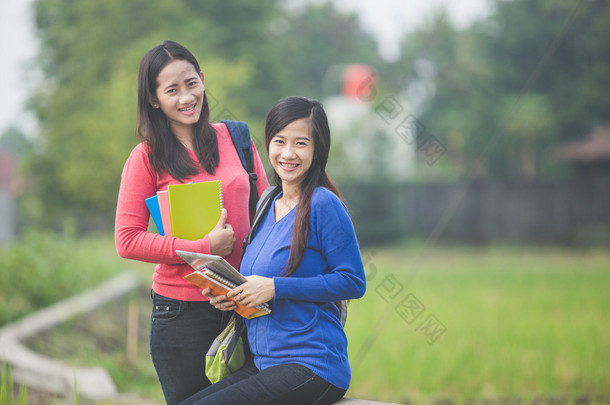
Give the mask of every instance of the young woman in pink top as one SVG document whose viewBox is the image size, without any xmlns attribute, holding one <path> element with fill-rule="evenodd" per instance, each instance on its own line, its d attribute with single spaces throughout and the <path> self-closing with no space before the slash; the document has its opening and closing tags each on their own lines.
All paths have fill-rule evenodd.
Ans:
<svg viewBox="0 0 610 405">
<path fill-rule="evenodd" d="M 115 227 L 116 248 L 121 257 L 157 264 L 152 279 L 152 309 L 150 339 L 151 354 L 167 404 L 175 404 L 206 387 L 210 383 L 205 376 L 205 353 L 223 326 L 222 312 L 210 305 L 207 297 L 202 296 L 201 289 L 182 279 L 192 270 L 174 251 L 183 250 L 223 256 L 237 269 L 241 255 L 241 241 L 249 230 L 249 177 L 242 165 L 226 125 L 222 123 L 209 123 L 210 112 L 205 92 L 204 75 L 192 53 L 176 42 L 166 41 L 147 52 L 141 61 L 138 82 L 138 110 L 137 133 L 142 142 L 134 148 L 124 166 L 118 198 Z M 148 232 L 149 214 L 145 199 L 167 188 L 169 184 L 221 180 L 224 207 L 218 225 L 200 240 L 183 240 L 175 237 Z M 254 170 L 258 177 L 256 187 L 259 195 L 269 186 L 259 155 L 252 143 Z"/>
</svg>

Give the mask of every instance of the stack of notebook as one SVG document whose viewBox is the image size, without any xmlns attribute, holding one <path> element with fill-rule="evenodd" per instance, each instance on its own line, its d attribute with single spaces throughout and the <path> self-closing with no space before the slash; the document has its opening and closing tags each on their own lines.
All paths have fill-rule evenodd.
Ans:
<svg viewBox="0 0 610 405">
<path fill-rule="evenodd" d="M 195 271 L 184 277 L 184 279 L 204 289 L 209 287 L 214 295 L 225 295 L 231 290 L 247 281 L 245 277 L 234 268 L 223 258 L 219 256 L 196 253 L 177 250 L 176 253 L 190 265 Z M 236 307 L 235 311 L 243 317 L 250 319 L 269 314 L 271 310 L 267 302 L 262 305 L 250 308 L 246 307 L 235 300 Z"/>
<path fill-rule="evenodd" d="M 160 235 L 166 235 L 188 240 L 200 239 L 210 232 L 218 222 L 223 204 L 221 184 L 220 180 L 196 183 L 169 185 L 166 191 L 160 191 L 145 200 L 151 214 L 151 216 Z"/>
</svg>

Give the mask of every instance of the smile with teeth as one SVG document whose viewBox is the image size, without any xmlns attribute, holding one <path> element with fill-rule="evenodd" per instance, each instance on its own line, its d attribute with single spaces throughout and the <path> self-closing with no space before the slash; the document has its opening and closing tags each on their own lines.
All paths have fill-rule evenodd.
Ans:
<svg viewBox="0 0 610 405">
<path fill-rule="evenodd" d="M 290 163 L 280 162 L 279 163 L 282 167 L 292 169 L 290 168 L 295 168 L 299 166 L 299 164 L 294 163 Z"/>
<path fill-rule="evenodd" d="M 191 104 L 193 105 L 184 108 L 180 108 L 179 111 L 184 112 L 186 112 L 194 110 L 196 106 L 196 104 Z"/>
</svg>

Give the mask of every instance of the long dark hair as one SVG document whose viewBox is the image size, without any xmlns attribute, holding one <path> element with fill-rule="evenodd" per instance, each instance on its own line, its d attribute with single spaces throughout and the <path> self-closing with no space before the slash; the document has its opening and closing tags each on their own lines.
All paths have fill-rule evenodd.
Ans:
<svg viewBox="0 0 610 405">
<path fill-rule="evenodd" d="M 157 78 L 162 69 L 169 63 L 175 60 L 184 60 L 192 64 L 197 74 L 201 71 L 198 62 L 191 52 L 181 45 L 172 41 L 164 41 L 163 43 L 152 48 L 144 56 L 140 65 L 138 79 L 138 104 L 136 133 L 142 141 L 146 142 L 149 147 L 149 160 L 151 165 L 159 175 L 164 171 L 176 179 L 183 180 L 198 173 L 199 169 L 190 157 L 186 149 L 175 136 L 172 131 L 167 118 L 160 108 L 152 108 L 151 101 L 155 99 L 158 85 Z M 204 91 L 203 104 L 199 120 L 195 125 L 193 144 L 194 150 L 202 167 L 210 174 L 214 174 L 219 161 L 218 143 L 215 132 L 209 121 L 209 108 L 206 95 Z"/>
<path fill-rule="evenodd" d="M 313 160 L 305 178 L 301 184 L 301 193 L 296 211 L 296 217 L 292 235 L 292 240 L 288 262 L 283 272 L 283 276 L 290 276 L 298 267 L 303 259 L 310 228 L 310 212 L 311 200 L 314 190 L 320 186 L 328 189 L 341 198 L 339 190 L 326 173 L 326 166 L 328 159 L 330 147 L 330 132 L 327 117 L 321 104 L 316 100 L 303 97 L 292 96 L 281 99 L 271 108 L 266 118 L 265 131 L 266 148 L 268 153 L 270 143 L 273 137 L 291 123 L 297 120 L 305 118 L 309 120 L 310 135 L 312 136 L 314 148 Z M 273 178 L 276 184 L 281 185 L 281 181 L 277 173 L 274 173 Z"/>
</svg>

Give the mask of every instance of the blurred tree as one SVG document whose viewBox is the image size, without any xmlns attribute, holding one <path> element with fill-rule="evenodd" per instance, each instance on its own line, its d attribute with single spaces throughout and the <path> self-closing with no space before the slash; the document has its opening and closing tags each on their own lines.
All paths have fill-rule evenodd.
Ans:
<svg viewBox="0 0 610 405">
<path fill-rule="evenodd" d="M 266 70 L 262 71 L 265 75 L 260 77 L 269 83 L 273 83 L 288 94 L 300 94 L 319 99 L 329 95 L 330 89 L 323 89 L 324 79 L 331 66 L 355 63 L 363 63 L 375 66 L 382 64 L 374 40 L 360 28 L 355 14 L 340 14 L 330 2 L 318 5 L 312 4 L 300 12 L 291 14 L 286 12 L 272 20 L 271 31 L 275 39 L 264 48 L 265 58 L 269 63 Z"/>
<path fill-rule="evenodd" d="M 265 114 L 274 101 L 286 95 L 301 94 L 316 97 L 322 96 L 321 83 L 325 72 L 332 64 L 358 61 L 371 62 L 376 56 L 373 40 L 361 33 L 353 16 L 341 16 L 330 6 L 308 6 L 301 15 L 290 14 L 278 6 L 280 0 L 266 0 L 254 3 L 247 0 L 198 2 L 190 0 L 135 0 L 127 2 L 119 0 L 35 0 L 36 24 L 41 42 L 39 60 L 45 78 L 31 98 L 31 105 L 39 120 L 41 131 L 37 144 L 37 154 L 29 166 L 29 201 L 25 205 L 31 222 L 45 226 L 56 226 L 69 217 L 83 228 L 111 229 L 121 171 L 128 154 L 136 142 L 135 136 L 137 71 L 140 59 L 148 49 L 166 39 L 176 40 L 191 50 L 199 60 L 206 77 L 212 119 L 232 118 L 248 121 L 258 147 L 264 149 L 261 134 Z"/>
<path fill-rule="evenodd" d="M 32 98 L 32 103 L 40 121 L 43 147 L 29 170 L 35 180 L 32 198 L 39 202 L 32 204 L 31 219 L 43 225 L 55 225 L 69 215 L 86 227 L 104 227 L 110 230 L 122 165 L 136 141 L 134 134 L 136 105 L 137 72 L 140 59 L 149 48 L 168 38 L 182 42 L 199 57 L 209 79 L 209 89 L 218 105 L 248 79 L 248 65 L 245 61 L 221 59 L 232 52 L 224 48 L 242 35 L 249 35 L 266 21 L 274 2 L 266 1 L 254 5 L 246 1 L 239 1 L 242 10 L 247 16 L 227 13 L 225 2 L 143 1 L 94 0 L 89 2 L 48 0 L 36 0 L 36 23 L 42 42 L 40 58 L 45 76 L 45 83 Z M 245 109 L 239 101 L 224 115 L 239 114 Z M 234 17 L 236 23 L 227 28 L 226 20 Z"/>
<path fill-rule="evenodd" d="M 19 156 L 23 156 L 31 153 L 32 147 L 32 143 L 25 135 L 22 130 L 16 127 L 11 126 L 3 132 L 0 136 L 0 150 L 8 150 L 14 153 Z"/>
<path fill-rule="evenodd" d="M 534 181 L 537 175 L 540 146 L 543 142 L 545 137 L 551 136 L 552 124 L 550 106 L 545 96 L 529 93 L 522 96 L 508 96 L 504 99 L 506 104 L 502 110 L 505 112 L 504 127 L 508 137 L 507 142 L 509 146 L 513 145 L 514 154 L 519 158 L 508 161 L 507 165 L 513 164 L 519 168 L 520 179 L 527 182 Z M 509 157 L 512 155 L 509 150 Z"/>
<path fill-rule="evenodd" d="M 593 126 L 610 120 L 610 109 L 604 84 L 610 83 L 610 43 L 607 39 L 610 34 L 610 8 L 607 0 L 576 2 L 569 0 L 494 0 L 494 14 L 463 30 L 454 29 L 442 13 L 433 23 L 404 40 L 402 58 L 393 71 L 404 71 L 402 78 L 403 88 L 425 79 L 415 68 L 417 61 L 426 60 L 434 66 L 432 78 L 435 90 L 420 102 L 421 119 L 428 128 L 446 142 L 451 143 L 457 140 L 462 147 L 463 161 L 470 164 L 458 169 L 472 177 L 530 178 L 551 175 L 553 171 L 548 162 L 539 158 L 547 148 L 587 133 Z M 519 152 L 514 155 L 515 141 L 519 144 Z M 515 161 L 519 162 L 520 169 L 515 170 Z"/>
</svg>

